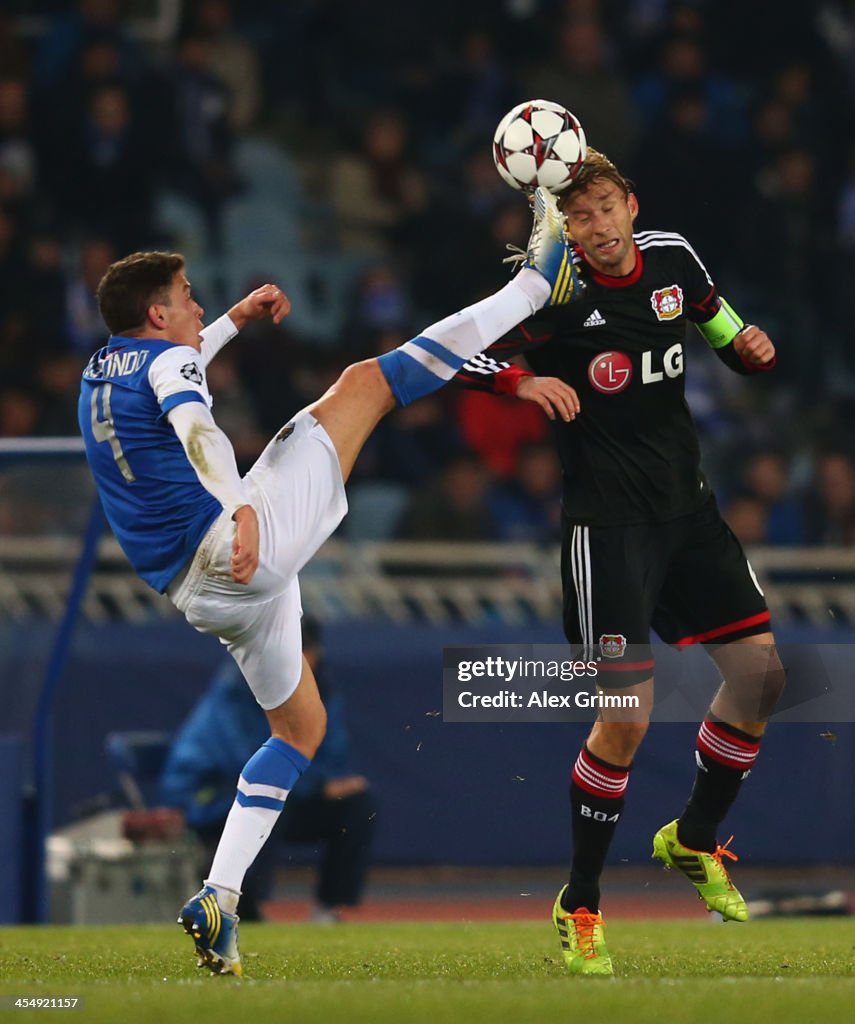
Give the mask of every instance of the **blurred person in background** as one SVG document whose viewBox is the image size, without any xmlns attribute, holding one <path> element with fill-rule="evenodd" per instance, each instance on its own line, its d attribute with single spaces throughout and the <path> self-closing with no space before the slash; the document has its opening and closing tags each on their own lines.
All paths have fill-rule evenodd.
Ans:
<svg viewBox="0 0 855 1024">
<path fill-rule="evenodd" d="M 395 411 L 383 421 L 365 447 L 355 468 L 355 477 L 360 478 L 368 477 L 415 488 L 440 473 L 444 466 L 454 459 L 461 447 L 461 440 L 446 400 L 432 395 L 420 402 Z"/>
<path fill-rule="evenodd" d="M 833 235 L 828 212 L 818 189 L 816 156 L 813 151 L 801 146 L 784 151 L 759 173 L 740 237 L 743 272 L 756 290 L 757 305 L 764 310 L 773 310 L 780 305 L 781 296 L 788 296 L 787 315 L 781 322 L 779 344 L 784 357 L 782 373 L 788 384 L 810 400 L 816 400 L 823 381 L 823 346 L 806 344 L 804 339 L 816 337 L 830 310 L 825 310 L 826 276 Z M 756 259 L 756 238 L 763 238 L 764 259 Z"/>
<path fill-rule="evenodd" d="M 282 842 L 315 843 L 321 852 L 312 921 L 325 924 L 340 922 L 340 909 L 361 904 L 369 862 L 376 815 L 376 801 L 367 779 L 356 772 L 345 717 L 345 698 L 332 680 L 324 656 L 322 633 L 318 621 L 304 615 L 302 622 L 303 653 L 313 670 L 328 714 L 327 733 L 311 765 L 292 790 L 270 841 L 245 877 L 241 901 L 241 920 L 263 920 L 262 901 L 270 899 L 276 865 L 283 860 Z M 234 785 L 245 763 L 269 735 L 266 718 L 233 662 L 216 671 L 207 690 L 176 734 L 161 777 L 161 803 L 182 809 L 188 825 L 202 841 L 206 862 L 212 858 L 227 815 L 234 799 Z"/>
<path fill-rule="evenodd" d="M 663 115 L 643 134 L 640 151 L 657 152 L 655 166 L 648 162 L 639 176 L 639 189 L 645 198 L 645 212 L 651 220 L 693 238 L 705 238 L 705 256 L 712 264 L 721 265 L 733 242 L 717 231 L 721 206 L 736 205 L 738 192 L 732 162 L 721 160 L 721 146 L 710 134 L 706 91 L 701 83 L 674 84 L 666 97 Z M 716 196 L 717 202 L 674 203 L 686 180 L 691 180 L 700 196 Z"/>
<path fill-rule="evenodd" d="M 797 141 L 792 112 L 789 106 L 780 98 L 772 96 L 762 99 L 754 112 L 752 136 L 749 143 L 748 158 L 753 167 L 752 178 L 756 178 L 777 161 L 781 154 L 795 147 Z"/>
<path fill-rule="evenodd" d="M 540 59 L 522 81 L 522 91 L 530 96 L 549 98 L 566 106 L 580 119 L 589 138 L 596 138 L 604 151 L 620 163 L 631 157 L 637 137 L 637 122 L 630 93 L 621 71 L 608 57 L 608 41 L 599 22 L 590 16 L 571 20 L 560 27 L 554 41 L 555 51 L 551 60 Z"/>
<path fill-rule="evenodd" d="M 97 285 L 110 265 L 116 258 L 116 250 L 111 242 L 103 238 L 88 238 L 81 242 L 73 268 L 67 273 L 65 287 L 65 331 L 71 350 L 89 356 L 103 336 L 104 326 L 96 300 Z"/>
<path fill-rule="evenodd" d="M 507 188 L 497 174 L 489 150 L 472 156 L 466 163 L 466 185 L 434 206 L 424 232 L 423 244 L 426 252 L 443 251 L 443 259 L 424 261 L 416 267 L 412 282 L 413 299 L 421 309 L 435 310 L 439 295 L 462 305 L 492 291 L 496 271 L 507 254 L 507 244 L 524 246 L 528 235 L 528 210 L 520 198 L 509 196 Z M 446 240 L 453 234 L 457 240 L 455 246 L 448 246 Z"/>
<path fill-rule="evenodd" d="M 131 76 L 141 60 L 138 48 L 124 28 L 120 0 L 77 0 L 74 11 L 52 21 L 48 30 L 40 40 L 35 54 L 34 78 L 39 89 L 51 89 L 72 72 L 85 49 L 92 44 L 107 44 L 116 49 L 123 75 Z"/>
<path fill-rule="evenodd" d="M 79 354 L 62 351 L 55 351 L 41 356 L 38 362 L 38 373 L 37 382 L 42 403 L 42 412 L 36 429 L 38 434 L 48 437 L 73 435 L 77 431 L 77 401 L 81 368 L 83 361 Z"/>
<path fill-rule="evenodd" d="M 30 233 L 28 252 L 28 293 L 27 300 L 30 311 L 30 326 L 33 340 L 41 351 L 63 351 L 68 347 L 64 329 L 65 309 L 63 251 L 60 238 L 50 231 L 35 230 Z"/>
<path fill-rule="evenodd" d="M 341 344 L 351 350 L 358 350 L 370 345 L 372 337 L 379 331 L 401 331 L 412 315 L 411 302 L 405 278 L 400 269 L 386 262 L 378 262 L 368 267 L 355 282 L 346 323 L 341 332 Z"/>
<path fill-rule="evenodd" d="M 150 171 L 148 155 L 151 145 L 142 132 L 126 89 L 117 84 L 99 87 L 89 98 L 85 125 L 81 134 L 73 140 L 73 147 L 67 154 L 64 173 L 59 188 L 63 220 L 72 231 L 95 232 L 114 241 L 118 248 L 130 248 L 151 237 L 151 219 L 154 185 Z"/>
<path fill-rule="evenodd" d="M 466 31 L 461 37 L 456 61 L 450 75 L 449 93 L 460 107 L 459 119 L 455 129 L 456 157 L 476 139 L 479 146 L 485 136 L 489 137 L 505 112 L 517 102 L 507 63 L 500 57 L 494 36 L 481 25 Z"/>
<path fill-rule="evenodd" d="M 663 41 L 675 36 L 698 38 L 710 33 L 705 21 L 705 5 L 691 0 L 628 0 L 623 11 L 607 5 L 607 13 L 611 15 L 610 28 L 619 40 L 623 56 L 623 62 L 634 77 L 647 70 L 651 62 L 651 56 L 661 51 Z"/>
<path fill-rule="evenodd" d="M 756 545 L 768 543 L 769 516 L 767 506 L 758 498 L 749 494 L 739 494 L 727 501 L 722 509 L 722 516 L 741 543 L 747 545 Z"/>
<path fill-rule="evenodd" d="M 559 543 L 561 536 L 561 474 L 559 462 L 551 445 L 547 443 L 528 443 L 521 447 L 513 475 L 493 489 L 489 503 L 499 539 L 512 542 L 531 542 L 541 544 Z"/>
<path fill-rule="evenodd" d="M 736 85 L 728 75 L 711 69 L 707 42 L 701 38 L 677 31 L 662 40 L 657 69 L 639 75 L 633 90 L 635 104 L 642 117 L 645 130 L 650 133 L 663 123 L 670 97 L 683 91 L 690 90 L 698 92 L 703 98 L 706 115 L 705 126 L 710 138 L 725 151 L 729 152 L 736 146 L 746 141 L 747 127 L 743 103 Z"/>
<path fill-rule="evenodd" d="M 26 80 L 20 77 L 1 77 L 0 82 L 0 202 L 16 204 L 27 206 L 33 202 L 36 185 L 38 164 L 36 151 L 32 140 Z"/>
<path fill-rule="evenodd" d="M 798 59 L 785 63 L 775 74 L 772 97 L 784 104 L 792 121 L 796 136 L 803 146 L 816 150 L 822 115 L 822 101 L 817 95 L 813 72 L 809 63 L 803 59 Z"/>
<path fill-rule="evenodd" d="M 425 212 L 427 201 L 427 189 L 423 174 L 408 152 L 408 125 L 400 113 L 387 112 L 373 114 L 369 119 L 357 149 L 351 153 L 340 155 L 333 161 L 329 185 L 329 195 L 336 212 L 340 244 L 343 249 L 364 254 L 382 255 L 403 244 L 414 219 Z"/>
<path fill-rule="evenodd" d="M 191 33 L 178 44 L 177 61 L 171 74 L 172 110 L 171 129 L 174 133 L 173 166 L 170 172 L 174 185 L 202 210 L 207 222 L 209 245 L 218 252 L 223 244 L 221 219 L 224 204 L 240 191 L 241 185 L 233 160 L 235 137 L 229 118 L 229 88 L 216 73 L 212 47 L 207 36 Z"/>
<path fill-rule="evenodd" d="M 816 30 L 823 39 L 847 80 L 851 97 L 855 97 L 855 8 L 850 0 L 822 0 L 816 7 Z"/>
<path fill-rule="evenodd" d="M 13 316 L 23 314 L 25 310 L 27 272 L 26 245 L 28 237 L 24 231 L 18 214 L 7 206 L 0 204 L 0 361 L 11 353 L 6 331 Z"/>
<path fill-rule="evenodd" d="M 9 438 L 18 438 L 36 435 L 42 406 L 31 390 L 13 386 L 4 386 L 0 391 L 0 437 Z"/>
<path fill-rule="evenodd" d="M 524 246 L 527 232 L 527 211 L 524 204 L 518 201 L 509 201 L 506 195 L 502 201 L 482 217 L 470 218 L 470 227 L 460 232 L 465 244 L 461 246 L 459 254 L 449 259 L 446 274 L 454 270 L 458 271 L 456 278 L 456 288 L 466 287 L 464 298 L 468 300 L 489 292 L 492 286 L 488 277 L 507 255 L 508 244 Z"/>
<path fill-rule="evenodd" d="M 6 383 L 13 379 L 24 386 L 36 387 L 37 361 L 42 353 L 64 348 L 61 249 L 57 238 L 48 232 L 23 230 L 18 216 L 10 211 L 7 217 L 0 206 L 0 370 Z"/>
<path fill-rule="evenodd" d="M 5 7 L 0 13 L 0 67 L 5 75 L 13 77 L 28 78 L 31 60 L 28 46 L 16 30 L 18 22 L 16 15 Z"/>
<path fill-rule="evenodd" d="M 228 434 L 233 446 L 239 470 L 245 473 L 262 452 L 267 443 L 268 437 L 262 430 L 255 409 L 254 397 L 241 378 L 238 371 L 238 357 L 235 349 L 226 349 L 208 368 L 207 377 L 209 388 L 216 404 L 218 425 Z"/>
<path fill-rule="evenodd" d="M 855 521 L 855 463 L 849 452 L 829 452 L 818 457 L 813 484 L 807 494 L 804 511 L 808 543 L 828 545 L 846 545 L 851 543 Z"/>
<path fill-rule="evenodd" d="M 413 494 L 398 523 L 396 537 L 401 540 L 490 541 L 496 539 L 497 533 L 489 502 L 490 474 L 481 461 L 473 454 L 459 454 L 434 478 L 429 480 Z"/>
<path fill-rule="evenodd" d="M 191 9 L 195 31 L 206 40 L 209 66 L 211 71 L 227 89 L 227 108 L 229 121 L 235 133 L 242 133 L 252 128 L 258 116 L 262 94 L 261 68 L 258 56 L 249 41 L 234 29 L 234 7 L 231 0 L 196 0 L 195 7 Z"/>
<path fill-rule="evenodd" d="M 459 394 L 455 409 L 455 414 L 460 434 L 468 448 L 482 459 L 493 474 L 500 478 L 506 478 L 512 475 L 517 464 L 520 452 L 525 445 L 542 441 L 547 437 L 548 423 L 541 410 L 531 403 L 519 408 L 511 395 L 486 395 L 474 390 Z"/>
<path fill-rule="evenodd" d="M 798 546 L 805 543 L 804 517 L 800 501 L 791 493 L 788 461 L 779 451 L 762 451 L 751 457 L 743 469 L 741 474 L 745 497 L 758 501 L 765 511 L 765 531 L 760 542 L 784 546 Z"/>
<path fill-rule="evenodd" d="M 406 487 L 418 486 L 439 473 L 460 451 L 461 439 L 449 407 L 449 399 L 444 395 L 431 395 L 417 403 L 395 410 L 381 422 L 364 447 L 354 468 L 353 480 L 377 480 Z M 375 333 L 366 349 L 366 354 L 377 356 L 395 349 L 407 339 L 400 330 L 386 329 Z"/>
</svg>

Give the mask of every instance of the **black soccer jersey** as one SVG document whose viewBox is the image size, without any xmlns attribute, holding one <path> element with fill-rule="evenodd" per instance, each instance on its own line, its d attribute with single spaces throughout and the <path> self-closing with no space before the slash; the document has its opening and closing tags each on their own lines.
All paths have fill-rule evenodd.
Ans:
<svg viewBox="0 0 855 1024">
<path fill-rule="evenodd" d="M 557 419 L 554 425 L 563 472 L 565 514 L 573 523 L 611 525 L 665 521 L 697 510 L 709 498 L 710 488 L 701 470 L 698 437 L 684 394 L 686 322 L 706 323 L 716 314 L 721 304 L 711 278 L 689 243 L 679 234 L 649 231 L 636 234 L 637 259 L 634 271 L 623 277 L 609 277 L 583 263 L 587 286 L 581 299 L 563 307 L 547 308 L 526 321 L 463 367 L 458 378 L 469 387 L 502 392 L 502 374 L 516 372 L 497 360 L 522 353 L 537 376 L 556 376 L 577 389 L 582 413 L 570 424 Z M 753 372 L 728 344 L 715 352 L 737 373 Z"/>
</svg>

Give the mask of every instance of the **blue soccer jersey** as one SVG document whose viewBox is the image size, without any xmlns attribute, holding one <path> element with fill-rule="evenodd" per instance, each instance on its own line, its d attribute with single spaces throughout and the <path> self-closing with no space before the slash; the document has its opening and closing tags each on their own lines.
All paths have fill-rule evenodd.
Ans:
<svg viewBox="0 0 855 1024">
<path fill-rule="evenodd" d="M 95 353 L 83 373 L 78 415 L 88 459 L 105 514 L 122 549 L 140 576 L 161 593 L 192 556 L 214 519 L 222 512 L 222 505 L 201 484 L 166 414 L 181 402 L 201 402 L 211 406 L 202 357 L 192 347 L 159 340 L 111 336 L 106 347 Z"/>
</svg>

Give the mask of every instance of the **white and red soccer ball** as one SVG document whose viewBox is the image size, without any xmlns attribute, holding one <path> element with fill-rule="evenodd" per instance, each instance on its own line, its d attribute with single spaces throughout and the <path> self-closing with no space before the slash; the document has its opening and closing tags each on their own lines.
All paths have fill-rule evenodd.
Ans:
<svg viewBox="0 0 855 1024">
<path fill-rule="evenodd" d="M 546 100 L 538 99 L 524 102 L 516 106 L 501 119 L 494 136 L 493 156 L 498 172 L 505 181 L 515 189 L 529 191 L 542 186 L 553 193 L 558 193 L 571 183 L 585 160 L 587 149 L 584 131 L 578 119 L 562 105 Z"/>
</svg>

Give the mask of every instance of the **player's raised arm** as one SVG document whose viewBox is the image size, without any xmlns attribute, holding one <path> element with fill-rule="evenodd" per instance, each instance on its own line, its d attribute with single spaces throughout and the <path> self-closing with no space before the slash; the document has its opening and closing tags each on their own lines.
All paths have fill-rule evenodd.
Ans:
<svg viewBox="0 0 855 1024">
<path fill-rule="evenodd" d="M 249 322 L 269 316 L 274 324 L 279 324 L 290 312 L 291 304 L 284 292 L 276 285 L 267 283 L 254 290 L 232 307 L 228 312 L 202 330 L 200 350 L 204 366 L 207 366 L 224 345 L 229 341 Z"/>
<path fill-rule="evenodd" d="M 252 291 L 228 311 L 228 315 L 239 331 L 249 322 L 261 319 L 268 315 L 275 324 L 279 324 L 290 311 L 291 307 L 290 301 L 282 290 L 275 284 L 267 283 Z"/>
</svg>

